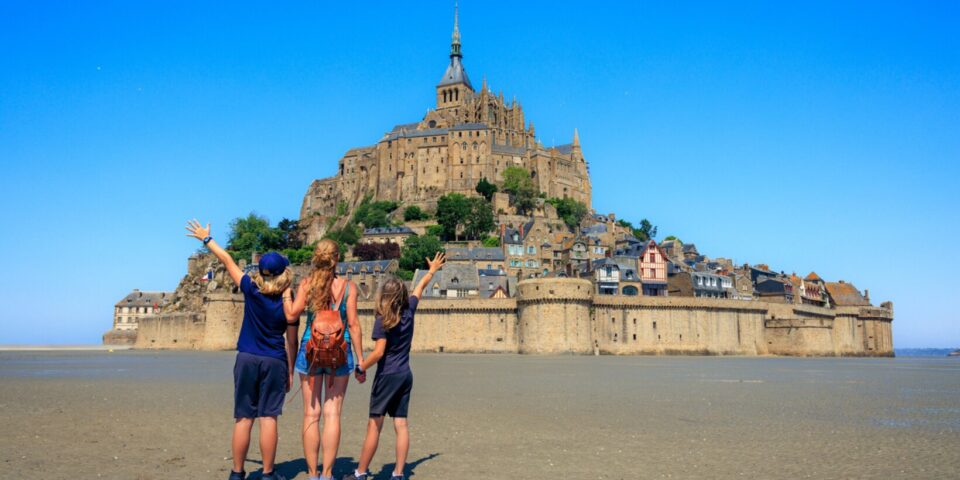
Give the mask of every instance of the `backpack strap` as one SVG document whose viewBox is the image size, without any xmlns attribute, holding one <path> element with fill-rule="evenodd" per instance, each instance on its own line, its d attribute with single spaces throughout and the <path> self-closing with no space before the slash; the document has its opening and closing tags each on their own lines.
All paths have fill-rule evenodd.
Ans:
<svg viewBox="0 0 960 480">
<path fill-rule="evenodd" d="M 332 309 L 334 311 L 339 311 L 341 303 L 345 297 L 346 298 L 349 293 L 349 280 L 344 280 L 344 289 L 341 295 L 337 300 Z"/>
</svg>

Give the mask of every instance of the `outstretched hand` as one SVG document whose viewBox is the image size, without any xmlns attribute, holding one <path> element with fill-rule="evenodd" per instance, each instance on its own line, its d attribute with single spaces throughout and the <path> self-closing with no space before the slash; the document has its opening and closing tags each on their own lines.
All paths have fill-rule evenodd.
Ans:
<svg viewBox="0 0 960 480">
<path fill-rule="evenodd" d="M 186 227 L 185 227 L 188 232 L 185 236 L 197 238 L 198 240 L 202 241 L 209 236 L 211 231 L 209 223 L 204 227 L 195 219 L 188 222 Z"/>
<path fill-rule="evenodd" d="M 441 269 L 445 263 L 446 258 L 444 253 L 440 252 L 437 252 L 432 260 L 428 258 L 426 258 L 430 274 L 434 274 Z"/>
</svg>

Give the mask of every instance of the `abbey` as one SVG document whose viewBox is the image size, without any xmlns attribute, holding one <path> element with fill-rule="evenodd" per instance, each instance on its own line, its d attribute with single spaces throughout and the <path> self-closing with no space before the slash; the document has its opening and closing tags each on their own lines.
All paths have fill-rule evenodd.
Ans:
<svg viewBox="0 0 960 480">
<path fill-rule="evenodd" d="M 591 203 L 591 188 L 587 162 L 583 156 L 576 129 L 570 144 L 546 147 L 537 141 L 533 122 L 527 123 L 522 105 L 514 100 L 507 103 L 502 92 L 494 95 L 484 81 L 478 92 L 473 85 L 464 66 L 456 12 L 449 63 L 436 88 L 436 105 L 418 122 L 396 125 L 374 145 L 352 148 L 340 159 L 336 176 L 312 181 L 301 206 L 300 221 L 309 242 L 319 239 L 344 211 L 350 211 L 366 197 L 432 208 L 440 196 L 453 192 L 474 195 L 477 183 L 483 178 L 496 183 L 502 181 L 502 171 L 509 166 L 521 166 L 529 171 L 540 191 L 551 197 L 576 199 L 589 207 Z"/>
</svg>

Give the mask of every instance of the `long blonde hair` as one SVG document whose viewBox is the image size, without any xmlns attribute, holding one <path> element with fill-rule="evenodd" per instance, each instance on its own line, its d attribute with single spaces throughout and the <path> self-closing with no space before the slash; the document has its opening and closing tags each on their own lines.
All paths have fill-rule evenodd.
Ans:
<svg viewBox="0 0 960 480">
<path fill-rule="evenodd" d="M 335 274 L 335 270 L 339 256 L 339 245 L 331 239 L 323 239 L 316 246 L 311 262 L 313 269 L 310 276 L 310 306 L 313 311 L 330 310 L 333 296 L 331 287 Z"/>
<path fill-rule="evenodd" d="M 250 274 L 251 279 L 263 295 L 274 296 L 280 294 L 291 285 L 293 276 L 290 268 L 286 268 L 281 274 L 272 276 L 263 276 L 258 272 L 254 272 Z"/>
<path fill-rule="evenodd" d="M 382 283 L 377 295 L 376 302 L 375 314 L 380 316 L 384 330 L 389 330 L 398 324 L 400 320 L 400 315 L 403 310 L 409 306 L 409 298 L 406 286 L 404 282 L 395 276 L 390 275 L 386 277 Z"/>
</svg>

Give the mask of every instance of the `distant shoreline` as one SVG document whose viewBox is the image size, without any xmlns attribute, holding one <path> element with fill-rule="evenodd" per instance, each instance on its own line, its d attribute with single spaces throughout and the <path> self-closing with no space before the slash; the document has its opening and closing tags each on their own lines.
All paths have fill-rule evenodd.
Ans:
<svg viewBox="0 0 960 480">
<path fill-rule="evenodd" d="M 100 345 L 93 344 L 89 345 L 0 345 L 0 352 L 5 351 L 100 351 L 123 350 L 129 350 L 133 347 L 122 345 Z"/>
</svg>

